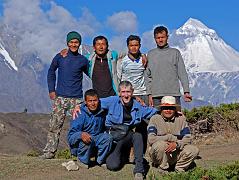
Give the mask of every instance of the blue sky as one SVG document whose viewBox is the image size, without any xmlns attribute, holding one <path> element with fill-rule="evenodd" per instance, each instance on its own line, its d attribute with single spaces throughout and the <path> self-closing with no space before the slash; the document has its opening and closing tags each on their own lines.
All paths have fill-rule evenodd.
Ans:
<svg viewBox="0 0 239 180">
<path fill-rule="evenodd" d="M 147 31 L 157 24 L 163 24 L 167 26 L 170 30 L 176 29 L 183 25 L 190 17 L 197 19 L 201 21 L 207 26 L 213 29 L 231 46 L 239 51 L 239 0 L 193 0 L 195 1 L 189 0 L 178 1 L 176 0 L 167 1 L 157 0 L 133 0 L 129 1 L 123 0 L 114 1 L 110 0 L 95 1 L 91 0 L 55 0 L 56 3 L 63 6 L 68 10 L 75 16 L 80 17 L 81 15 L 81 8 L 84 7 L 88 8 L 92 13 L 100 21 L 105 21 L 107 17 L 115 13 L 122 11 L 131 11 L 135 13 L 137 17 L 138 27 L 138 32 L 141 33 Z M 113 32 L 107 31 L 107 27 L 104 32 L 105 33 L 110 35 Z"/>
<path fill-rule="evenodd" d="M 125 40 L 129 34 L 137 34 L 141 36 L 143 40 L 148 37 L 155 25 L 163 24 L 168 27 L 170 31 L 177 29 L 181 26 L 191 17 L 199 20 L 210 28 L 215 30 L 220 37 L 228 44 L 239 52 L 239 0 L 193 0 L 187 0 L 181 1 L 173 0 L 169 1 L 155 0 L 133 0 L 129 1 L 123 0 L 103 0 L 99 1 L 93 0 L 6 0 L 0 0 L 0 11 L 1 21 L 15 28 L 14 30 L 25 40 L 21 42 L 22 44 L 31 43 L 29 50 L 41 50 L 40 54 L 45 58 L 49 58 L 49 54 L 57 52 L 65 46 L 65 37 L 66 33 L 72 30 L 78 30 L 83 36 L 83 43 L 91 45 L 93 37 L 100 34 L 107 36 L 110 42 L 111 47 L 115 49 L 119 49 L 126 45 Z M 146 44 L 142 44 L 146 51 L 150 48 Z M 26 46 L 22 50 L 27 51 Z"/>
</svg>

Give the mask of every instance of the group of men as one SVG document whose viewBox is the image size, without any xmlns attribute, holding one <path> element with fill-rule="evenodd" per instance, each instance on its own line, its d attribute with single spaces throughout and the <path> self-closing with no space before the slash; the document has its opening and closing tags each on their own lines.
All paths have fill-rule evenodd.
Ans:
<svg viewBox="0 0 239 180">
<path fill-rule="evenodd" d="M 176 171 L 185 171 L 198 154 L 198 149 L 191 145 L 191 134 L 185 118 L 180 111 L 180 79 L 184 92 L 184 100 L 188 102 L 192 100 L 189 89 L 189 83 L 184 63 L 180 53 L 177 49 L 169 47 L 167 42 L 168 38 L 168 31 L 166 27 L 159 26 L 154 29 L 154 36 L 157 47 L 147 53 L 147 57 L 140 52 L 141 41 L 139 36 L 134 35 L 130 35 L 127 40 L 128 53 L 119 57 L 117 52 L 109 50 L 108 40 L 103 36 L 96 36 L 93 41 L 94 52 L 85 57 L 78 52 L 81 42 L 81 38 L 80 34 L 74 31 L 67 34 L 67 41 L 68 51 L 57 54 L 53 59 L 48 72 L 48 79 L 49 95 L 53 102 L 53 109 L 49 125 L 50 127 L 47 137 L 47 143 L 43 151 L 44 153 L 41 157 L 45 159 L 50 159 L 54 157 L 59 141 L 59 137 L 67 111 L 71 113 L 75 107 L 78 107 L 77 117 L 72 120 L 68 134 L 68 142 L 72 154 L 78 157 L 79 162 L 89 168 L 92 164 L 92 156 L 100 167 L 106 163 L 107 170 L 120 170 L 128 160 L 130 149 L 133 146 L 135 168 L 134 169 L 134 175 L 135 179 L 143 179 L 145 174 L 144 157 L 147 144 L 152 165 L 162 171 L 167 171 L 170 166 L 174 166 Z M 82 83 L 83 73 L 89 76 L 92 81 L 93 88 L 86 91 L 83 98 Z M 56 70 L 58 70 L 57 85 L 56 84 Z"/>
</svg>

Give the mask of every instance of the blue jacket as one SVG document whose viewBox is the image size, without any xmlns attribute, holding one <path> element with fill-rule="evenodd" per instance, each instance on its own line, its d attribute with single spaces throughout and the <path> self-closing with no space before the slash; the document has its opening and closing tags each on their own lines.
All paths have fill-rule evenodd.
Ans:
<svg viewBox="0 0 239 180">
<path fill-rule="evenodd" d="M 101 100 L 101 108 L 103 109 L 107 109 L 108 111 L 108 115 L 107 113 L 105 125 L 108 127 L 109 127 L 114 124 L 123 124 L 123 106 L 121 100 L 119 96 L 110 96 L 112 97 L 103 98 L 99 99 Z M 159 111 L 158 110 L 154 108 L 146 106 L 143 106 L 138 102 L 134 99 L 133 102 L 133 106 L 131 111 L 132 121 L 128 125 L 135 125 L 141 122 L 142 119 L 146 119 L 150 118 L 155 114 Z"/>
<path fill-rule="evenodd" d="M 79 113 L 77 118 L 76 119 L 71 121 L 70 126 L 67 137 L 69 146 L 70 146 L 71 152 L 73 152 L 77 150 L 79 141 L 81 141 L 81 136 L 82 132 L 86 132 L 90 134 L 91 136 L 95 136 L 103 132 L 104 132 L 104 126 L 106 114 L 107 113 L 103 110 L 102 109 L 96 114 L 95 115 L 88 111 L 88 110 L 85 104 L 84 103 L 81 107 L 81 113 Z"/>
<path fill-rule="evenodd" d="M 115 51 L 108 51 L 107 55 L 108 63 L 109 68 L 112 80 L 112 82 L 113 88 L 116 94 L 118 94 L 117 87 L 118 89 L 118 84 L 117 71 L 116 73 L 117 69 L 117 65 L 118 53 Z M 92 79 L 94 64 L 95 64 L 96 54 L 94 51 L 93 53 L 86 55 L 86 56 L 89 61 L 89 75 L 91 79 Z"/>
<path fill-rule="evenodd" d="M 49 92 L 53 92 L 56 91 L 57 96 L 73 98 L 82 98 L 83 94 L 82 90 L 82 86 L 83 72 L 87 75 L 88 75 L 88 71 L 89 63 L 87 59 L 84 56 L 80 54 L 76 55 L 73 55 L 71 51 L 68 51 L 67 57 L 63 57 L 59 54 L 58 54 L 53 58 L 52 62 L 48 71 L 47 79 Z M 57 86 L 55 91 L 56 81 L 56 75 L 55 71 L 58 69 Z"/>
</svg>

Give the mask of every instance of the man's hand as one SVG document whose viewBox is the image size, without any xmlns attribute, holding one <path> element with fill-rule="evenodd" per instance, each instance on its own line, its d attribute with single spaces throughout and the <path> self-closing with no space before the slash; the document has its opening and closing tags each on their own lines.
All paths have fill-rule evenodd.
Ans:
<svg viewBox="0 0 239 180">
<path fill-rule="evenodd" d="M 177 146 L 176 142 L 167 142 L 168 147 L 165 149 L 166 154 L 167 153 L 172 153 L 175 149 L 176 151 L 176 146 Z"/>
<path fill-rule="evenodd" d="M 54 92 L 50 92 L 49 95 L 50 99 L 52 100 L 56 99 L 56 93 Z"/>
<path fill-rule="evenodd" d="M 66 57 L 68 53 L 68 50 L 67 49 L 63 49 L 62 51 L 61 49 L 60 55 L 64 57 Z"/>
<path fill-rule="evenodd" d="M 77 118 L 78 117 L 78 113 L 81 114 L 80 105 L 76 105 L 72 113 L 73 120 Z"/>
<path fill-rule="evenodd" d="M 91 142 L 91 138 L 90 134 L 89 134 L 86 132 L 82 132 L 81 137 L 82 141 L 86 144 L 90 144 Z"/>
<path fill-rule="evenodd" d="M 148 60 L 145 54 L 140 55 L 142 56 L 142 62 L 144 67 L 146 68 L 148 63 Z"/>
<path fill-rule="evenodd" d="M 188 93 L 184 93 L 184 101 L 187 102 L 191 102 L 192 100 L 192 96 L 187 92 Z"/>
<path fill-rule="evenodd" d="M 149 106 L 153 107 L 154 106 L 153 99 L 152 95 L 149 95 Z"/>
</svg>

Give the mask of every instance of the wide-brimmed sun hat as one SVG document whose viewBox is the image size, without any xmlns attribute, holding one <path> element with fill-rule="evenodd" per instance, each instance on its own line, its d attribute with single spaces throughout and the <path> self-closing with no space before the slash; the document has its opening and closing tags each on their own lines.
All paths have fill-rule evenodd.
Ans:
<svg viewBox="0 0 239 180">
<path fill-rule="evenodd" d="M 176 107 L 176 110 L 179 110 L 180 108 L 180 104 L 179 106 L 176 102 L 176 98 L 172 96 L 164 96 L 161 100 L 161 104 L 159 106 L 160 109 L 164 107 Z"/>
</svg>

